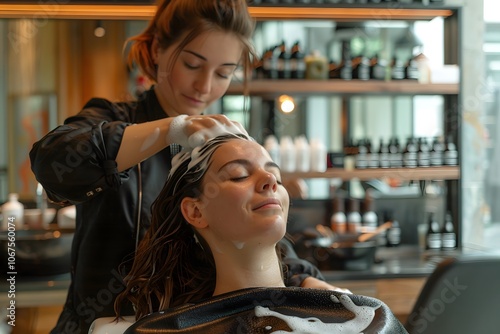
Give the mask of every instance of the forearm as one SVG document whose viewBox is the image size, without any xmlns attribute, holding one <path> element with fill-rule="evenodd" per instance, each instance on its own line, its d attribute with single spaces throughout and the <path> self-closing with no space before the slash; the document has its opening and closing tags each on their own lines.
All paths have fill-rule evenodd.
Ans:
<svg viewBox="0 0 500 334">
<path fill-rule="evenodd" d="M 170 118 L 166 118 L 158 120 L 139 124 L 135 124 L 126 128 L 124 132 L 116 158 L 117 168 L 119 172 L 123 171 L 150 157 L 171 144 L 167 139 L 168 130 L 172 119 Z"/>
</svg>

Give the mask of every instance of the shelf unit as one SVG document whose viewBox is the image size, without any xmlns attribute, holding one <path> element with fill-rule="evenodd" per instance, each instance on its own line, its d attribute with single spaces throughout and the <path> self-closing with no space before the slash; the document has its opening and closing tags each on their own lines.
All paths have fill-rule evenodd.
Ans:
<svg viewBox="0 0 500 334">
<path fill-rule="evenodd" d="M 401 168 L 390 168 L 358 169 L 348 170 L 340 168 L 330 168 L 323 172 L 303 172 L 281 173 L 285 179 L 303 178 L 305 179 L 318 178 L 338 178 L 344 181 L 348 181 L 353 179 L 357 179 L 361 181 L 367 181 L 378 178 L 395 178 L 401 180 L 458 180 L 460 177 L 460 168 L 457 166 L 442 166 L 438 167 Z"/>
<path fill-rule="evenodd" d="M 342 122 L 348 123 L 351 97 L 358 96 L 398 96 L 437 95 L 444 96 L 444 133 L 451 133 L 460 153 L 460 109 L 461 81 L 455 84 L 441 83 L 422 84 L 414 80 L 394 80 L 390 81 L 374 80 L 344 80 L 340 79 L 312 80 L 252 79 L 245 85 L 237 81 L 231 82 L 227 95 L 246 95 L 260 97 L 271 105 L 273 99 L 283 94 L 298 96 L 316 95 L 325 96 L 329 95 L 342 97 Z M 461 8 L 441 5 L 432 5 L 428 7 L 416 5 L 394 4 L 365 4 L 351 5 L 341 4 L 301 5 L 290 7 L 283 5 L 276 6 L 266 5 L 251 8 L 252 15 L 259 21 L 300 20 L 334 20 L 338 22 L 350 22 L 396 20 L 415 21 L 424 20 L 428 21 L 438 17 L 444 17 L 444 63 L 460 65 L 460 47 Z M 307 179 L 330 179 L 334 178 L 349 181 L 355 179 L 363 181 L 379 178 L 391 178 L 408 181 L 443 181 L 447 190 L 445 201 L 446 209 L 451 210 L 453 215 L 460 248 L 461 222 L 461 211 L 459 205 L 461 201 L 461 169 L 459 160 L 459 166 L 420 167 L 416 168 L 358 169 L 348 170 L 340 168 L 330 168 L 323 172 L 295 172 L 282 174 L 284 179 L 302 178 Z M 342 124 L 343 141 L 346 145 L 350 136 L 349 129 Z"/>
<path fill-rule="evenodd" d="M 242 83 L 236 82 L 232 82 L 227 92 L 228 95 L 243 94 L 247 88 L 248 94 L 271 97 L 283 94 L 305 95 L 312 94 L 324 95 L 343 94 L 355 95 L 392 94 L 417 95 L 457 95 L 460 89 L 458 84 L 422 84 L 412 80 L 394 80 L 390 81 L 372 80 L 360 80 L 356 79 L 347 81 L 339 79 L 319 80 L 281 80 L 283 79 L 269 80 L 262 79 L 260 80 L 251 80 L 245 89 Z"/>
</svg>

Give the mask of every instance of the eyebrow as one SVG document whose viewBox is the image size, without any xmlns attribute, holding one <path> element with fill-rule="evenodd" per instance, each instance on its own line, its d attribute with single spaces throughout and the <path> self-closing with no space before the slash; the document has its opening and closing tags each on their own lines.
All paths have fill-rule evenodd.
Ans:
<svg viewBox="0 0 500 334">
<path fill-rule="evenodd" d="M 224 164 L 219 168 L 218 172 L 219 172 L 223 169 L 229 165 L 234 164 L 238 164 L 242 165 L 246 167 L 250 167 L 251 166 L 251 162 L 249 160 L 243 159 L 234 159 L 236 160 L 232 160 Z M 279 166 L 274 162 L 273 161 L 269 161 L 265 163 L 265 167 L 268 168 L 277 168 L 281 173 L 281 170 Z"/>
<path fill-rule="evenodd" d="M 197 53 L 193 51 L 189 50 L 184 50 L 182 51 L 193 55 L 196 57 L 205 61 L 208 61 L 208 59 L 200 54 Z M 238 64 L 236 63 L 224 63 L 219 66 L 238 66 Z"/>
</svg>

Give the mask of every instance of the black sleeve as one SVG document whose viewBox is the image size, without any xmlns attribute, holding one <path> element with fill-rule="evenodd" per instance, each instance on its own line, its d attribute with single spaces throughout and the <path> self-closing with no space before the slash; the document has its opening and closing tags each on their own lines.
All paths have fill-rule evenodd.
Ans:
<svg viewBox="0 0 500 334">
<path fill-rule="evenodd" d="M 69 117 L 63 125 L 57 127 L 34 144 L 30 152 L 31 167 L 37 179 L 43 186 L 51 200 L 63 204 L 82 202 L 108 189 L 119 187 L 123 178 L 127 178 L 127 173 L 118 173 L 115 160 L 125 128 L 131 124 L 129 114 L 124 106 L 111 103 L 102 99 L 92 99 L 77 116 Z"/>
<path fill-rule="evenodd" d="M 293 247 L 287 239 L 281 239 L 280 244 L 281 248 L 284 255 L 283 262 L 287 267 L 285 279 L 285 286 L 295 286 L 300 287 L 303 281 L 308 277 L 314 277 L 324 281 L 325 280 L 319 269 L 309 262 L 305 260 L 299 258 L 293 249 Z"/>
</svg>

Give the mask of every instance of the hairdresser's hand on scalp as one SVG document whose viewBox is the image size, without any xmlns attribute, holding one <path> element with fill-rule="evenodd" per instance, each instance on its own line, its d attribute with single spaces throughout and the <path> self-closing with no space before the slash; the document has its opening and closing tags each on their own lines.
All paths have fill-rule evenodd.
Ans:
<svg viewBox="0 0 500 334">
<path fill-rule="evenodd" d="M 350 290 L 341 288 L 331 285 L 328 283 L 324 281 L 318 279 L 314 277 L 307 277 L 302 283 L 301 287 L 306 288 L 320 289 L 338 291 L 338 292 L 347 293 L 352 293 Z"/>
<path fill-rule="evenodd" d="M 202 144 L 209 139 L 225 133 L 242 134 L 248 135 L 247 132 L 239 122 L 232 121 L 223 115 L 205 115 L 195 116 L 179 115 L 172 120 L 167 136 L 167 142 L 179 144 L 185 148 L 193 148 Z"/>
</svg>

